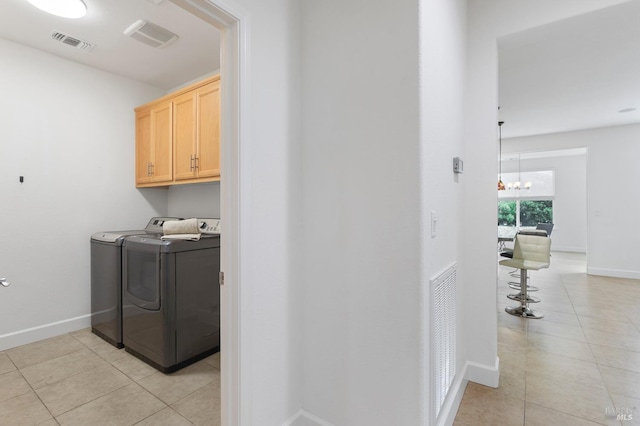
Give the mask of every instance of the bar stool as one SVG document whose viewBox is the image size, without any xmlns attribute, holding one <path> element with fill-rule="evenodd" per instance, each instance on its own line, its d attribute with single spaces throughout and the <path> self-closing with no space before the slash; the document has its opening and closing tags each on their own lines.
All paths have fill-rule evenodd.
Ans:
<svg viewBox="0 0 640 426">
<path fill-rule="evenodd" d="M 551 239 L 545 236 L 541 236 L 518 234 L 515 240 L 513 258 L 500 261 L 500 265 L 516 268 L 520 270 L 520 293 L 513 295 L 509 295 L 511 299 L 520 301 L 520 306 L 504 308 L 506 312 L 512 315 L 535 319 L 543 318 L 544 314 L 530 309 L 528 304 L 539 302 L 539 300 L 528 295 L 527 288 L 528 280 L 527 271 L 532 270 L 538 270 L 549 267 L 550 263 L 550 253 Z"/>
</svg>

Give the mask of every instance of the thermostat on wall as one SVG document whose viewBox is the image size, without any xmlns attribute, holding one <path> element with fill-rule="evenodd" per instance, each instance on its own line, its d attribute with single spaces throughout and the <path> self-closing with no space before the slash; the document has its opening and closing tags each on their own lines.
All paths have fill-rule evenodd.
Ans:
<svg viewBox="0 0 640 426">
<path fill-rule="evenodd" d="M 458 157 L 454 157 L 456 158 L 453 158 L 453 169 L 454 173 L 463 173 L 463 160 Z"/>
</svg>

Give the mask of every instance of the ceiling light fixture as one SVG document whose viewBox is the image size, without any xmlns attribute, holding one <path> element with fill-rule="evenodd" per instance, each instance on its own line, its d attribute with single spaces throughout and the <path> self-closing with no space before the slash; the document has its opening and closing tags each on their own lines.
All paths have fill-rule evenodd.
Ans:
<svg viewBox="0 0 640 426">
<path fill-rule="evenodd" d="M 517 190 L 523 189 L 527 190 L 531 189 L 532 185 L 532 183 L 528 181 L 524 183 L 524 187 L 522 187 L 520 172 L 521 171 L 520 162 L 520 155 L 518 152 L 518 179 L 515 183 L 508 182 L 507 187 L 507 189 L 512 190 L 510 189 Z"/>
<path fill-rule="evenodd" d="M 46 12 L 60 17 L 69 18 L 79 18 L 85 16 L 87 11 L 87 8 L 85 4 L 82 0 L 26 0 L 32 5 Z"/>
</svg>

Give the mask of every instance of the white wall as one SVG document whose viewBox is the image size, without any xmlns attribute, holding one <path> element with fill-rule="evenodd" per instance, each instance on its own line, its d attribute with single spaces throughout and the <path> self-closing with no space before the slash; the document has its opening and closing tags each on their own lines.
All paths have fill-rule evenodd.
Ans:
<svg viewBox="0 0 640 426">
<path fill-rule="evenodd" d="M 555 174 L 555 196 L 553 202 L 553 216 L 554 228 L 552 232 L 552 250 L 587 253 L 587 159 L 586 155 L 579 155 L 546 156 L 542 158 L 521 159 L 520 166 L 522 172 L 530 171 L 553 170 Z M 518 160 L 505 160 L 502 164 L 502 172 L 518 172 Z M 509 144 L 509 140 L 503 139 L 503 152 Z M 533 149 L 537 149 L 536 145 L 531 145 L 528 152 Z M 527 195 L 525 191 L 523 195 Z"/>
<path fill-rule="evenodd" d="M 587 257 L 587 272 L 593 274 L 629 278 L 640 278 L 640 248 L 634 241 L 639 232 L 635 225 L 640 207 L 637 186 L 640 181 L 640 169 L 634 166 L 634 159 L 640 158 L 640 146 L 637 141 L 640 136 L 640 125 L 629 125 L 579 131 L 509 139 L 506 145 L 509 151 L 530 150 L 534 146 L 540 150 L 587 147 L 587 218 L 588 222 L 587 231 L 588 244 Z"/>
<path fill-rule="evenodd" d="M 428 278 L 457 259 L 460 182 L 452 175 L 452 157 L 463 155 L 459 105 L 464 102 L 464 2 L 438 1 L 419 9 L 417 2 L 401 1 L 392 6 L 379 0 L 363 3 L 355 1 L 305 1 L 303 9 L 303 144 L 302 153 L 303 193 L 303 261 L 302 276 L 305 287 L 304 312 L 304 409 L 333 425 L 429 424 L 429 335 Z M 432 208 L 440 215 L 437 238 L 430 238 L 430 212 Z"/>
<path fill-rule="evenodd" d="M 8 41 L 0 40 L 0 56 L 4 59 L 0 71 L 0 91 L 4 94 L 0 109 L 3 137 L 0 147 L 0 180 L 2 212 L 0 218 L 0 275 L 12 281 L 11 287 L 1 289 L 0 302 L 0 350 L 90 325 L 90 282 L 89 241 L 91 234 L 101 231 L 144 228 L 149 217 L 166 213 L 167 203 L 166 190 L 152 189 L 139 191 L 135 188 L 134 173 L 135 134 L 133 108 L 163 94 L 161 90 L 84 66 Z M 19 176 L 24 176 L 24 183 L 19 183 Z"/>
<path fill-rule="evenodd" d="M 334 425 L 357 425 L 420 424 L 420 248 L 418 40 L 417 2 L 397 1 L 392 8 L 386 1 L 303 1 L 303 144 L 302 148 L 303 198 L 303 252 L 302 279 L 305 287 L 304 310 L 304 387 L 303 408 Z"/>
<path fill-rule="evenodd" d="M 206 217 L 213 218 L 220 218 L 220 182 L 212 182 L 210 183 L 205 183 L 181 185 L 176 185 L 168 188 L 168 206 L 167 215 L 171 216 L 187 218 L 197 217 L 202 218 Z"/>
<path fill-rule="evenodd" d="M 420 188 L 421 198 L 421 226 L 420 235 L 422 247 L 421 264 L 422 311 L 421 316 L 422 348 L 423 424 L 432 424 L 433 411 L 428 402 L 433 399 L 431 386 L 434 379 L 431 368 L 430 348 L 432 344 L 430 280 L 435 278 L 454 263 L 459 270 L 464 264 L 460 254 L 460 246 L 465 244 L 461 229 L 463 187 L 469 184 L 464 174 L 453 174 L 453 158 L 458 157 L 466 161 L 463 142 L 464 134 L 460 123 L 463 119 L 465 99 L 466 31 L 466 1 L 439 0 L 420 4 L 420 29 L 421 35 L 420 58 L 421 78 L 420 87 L 421 153 L 420 157 L 421 167 Z M 459 388 L 464 389 L 463 369 L 464 365 L 464 351 L 459 351 L 456 366 L 456 378 L 445 409 L 440 412 L 441 422 L 449 415 L 454 415 L 458 405 L 453 401 Z M 467 313 L 461 309 L 462 296 L 466 287 L 475 284 L 457 279 L 457 328 L 462 327 Z M 431 211 L 436 214 L 436 236 L 431 235 Z M 457 332 L 457 348 L 463 348 L 464 344 L 459 338 L 462 334 Z"/>
<path fill-rule="evenodd" d="M 301 134 L 300 121 L 301 100 L 300 95 L 300 63 L 301 41 L 299 0 L 231 0 L 223 2 L 239 9 L 247 18 L 248 43 L 240 47 L 247 50 L 247 67 L 244 71 L 248 79 L 242 89 L 247 92 L 248 132 L 240 136 L 244 142 L 239 148 L 248 167 L 242 174 L 251 178 L 241 186 L 248 191 L 248 205 L 243 206 L 244 211 L 250 211 L 249 226 L 241 230 L 244 241 L 249 241 L 243 252 L 249 253 L 251 262 L 242 270 L 247 272 L 243 279 L 250 287 L 248 298 L 241 301 L 246 310 L 241 317 L 243 329 L 251 332 L 251 342 L 242 348 L 243 358 L 251 361 L 241 366 L 241 374 L 251 377 L 251 383 L 246 393 L 249 397 L 241 402 L 245 408 L 249 405 L 249 417 L 242 419 L 242 425 L 281 425 L 299 411 L 302 405 L 302 283 L 300 277 L 300 207 L 301 179 L 299 147 Z M 244 266 L 245 259 L 238 259 Z"/>
<path fill-rule="evenodd" d="M 468 316 L 463 326 L 461 339 L 466 343 L 463 350 L 470 365 L 481 367 L 468 376 L 471 380 L 487 384 L 497 384 L 495 369 L 497 358 L 496 282 L 497 272 L 496 235 L 497 199 L 496 180 L 498 149 L 498 102 L 497 37 L 619 3 L 626 0 L 567 0 L 560 2 L 552 0 L 524 0 L 516 2 L 509 0 L 468 0 L 468 35 L 467 92 L 465 110 L 465 181 L 474 183 L 464 187 L 464 204 L 461 227 L 464 243 L 462 250 L 464 265 L 459 278 L 466 283 L 475 283 L 466 287 L 463 309 L 474 314 Z"/>
</svg>

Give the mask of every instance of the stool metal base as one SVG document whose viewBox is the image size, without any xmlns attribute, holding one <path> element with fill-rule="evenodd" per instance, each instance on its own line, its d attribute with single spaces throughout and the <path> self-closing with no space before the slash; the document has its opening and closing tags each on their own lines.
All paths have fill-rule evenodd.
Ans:
<svg viewBox="0 0 640 426">
<path fill-rule="evenodd" d="M 528 307 L 528 303 L 537 303 L 541 300 L 529 296 L 527 291 L 531 288 L 528 284 L 527 270 L 521 268 L 520 275 L 520 281 L 519 285 L 520 293 L 507 295 L 508 298 L 512 300 L 520 301 L 520 306 L 516 307 L 509 307 L 505 308 L 506 312 L 512 315 L 527 319 L 539 319 L 544 317 L 544 314 L 532 310 Z"/>
<path fill-rule="evenodd" d="M 512 315 L 529 319 L 540 319 L 544 317 L 544 314 L 541 312 L 536 312 L 525 306 L 520 306 L 516 307 L 509 307 L 505 308 L 506 312 Z"/>
<path fill-rule="evenodd" d="M 527 303 L 539 303 L 541 299 L 534 297 L 526 295 L 528 294 L 519 293 L 517 294 L 510 294 L 506 297 L 512 300 L 522 302 L 523 300 Z"/>
<path fill-rule="evenodd" d="M 520 284 L 515 282 L 509 282 L 509 287 L 512 289 L 517 290 L 521 290 Z M 527 285 L 527 291 L 539 291 L 539 288 L 535 287 L 536 286 Z"/>
</svg>

